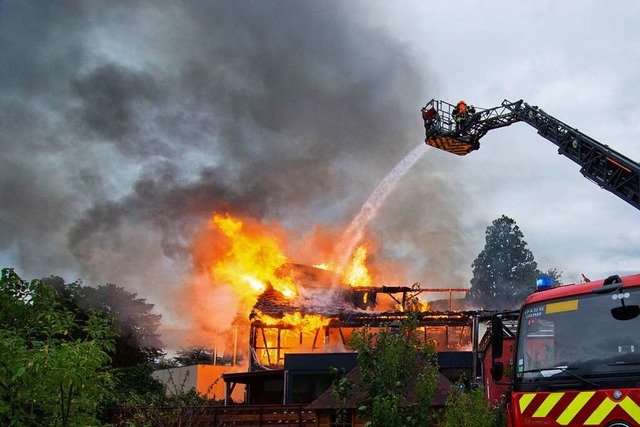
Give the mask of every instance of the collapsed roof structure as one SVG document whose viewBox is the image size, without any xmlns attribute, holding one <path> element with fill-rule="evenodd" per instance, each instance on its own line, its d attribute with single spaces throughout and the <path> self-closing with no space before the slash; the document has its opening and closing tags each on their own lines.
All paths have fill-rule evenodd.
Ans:
<svg viewBox="0 0 640 427">
<path fill-rule="evenodd" d="M 418 304 L 419 309 L 414 311 L 425 340 L 432 339 L 438 352 L 471 350 L 473 319 L 478 311 L 452 310 L 456 301 L 453 297 L 453 292 L 466 292 L 467 289 L 451 288 L 423 289 L 417 284 L 407 287 L 400 286 L 352 287 L 336 286 L 331 273 L 318 268 L 296 264 L 287 264 L 285 270 L 288 275 L 295 278 L 303 292 L 295 299 L 287 298 L 273 288 L 269 288 L 260 295 L 250 315 L 250 356 L 249 371 L 282 368 L 285 354 L 292 353 L 350 352 L 348 340 L 353 332 L 361 328 L 399 327 L 401 321 L 407 317 L 409 304 L 416 304 L 418 295 L 428 292 L 448 293 L 449 297 L 448 310 L 433 310 L 424 302 Z"/>
</svg>

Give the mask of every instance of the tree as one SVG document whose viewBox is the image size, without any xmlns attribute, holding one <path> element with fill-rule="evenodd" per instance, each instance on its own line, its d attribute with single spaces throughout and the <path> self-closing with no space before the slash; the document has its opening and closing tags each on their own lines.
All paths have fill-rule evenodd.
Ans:
<svg viewBox="0 0 640 427">
<path fill-rule="evenodd" d="M 11 269 L 4 268 L 0 280 L 0 393 L 0 424 L 9 426 L 32 425 L 68 426 L 73 425 L 98 425 L 97 416 L 102 404 L 110 398 L 114 382 L 107 368 L 110 360 L 108 353 L 114 349 L 114 333 L 110 320 L 93 311 L 88 312 L 85 318 L 79 319 L 74 311 L 69 309 L 59 302 L 55 289 L 39 280 L 28 282 L 22 279 Z"/>
<path fill-rule="evenodd" d="M 114 325 L 118 333 L 112 365 L 116 367 L 128 367 L 143 363 L 151 363 L 164 354 L 162 350 L 163 345 L 158 330 L 161 320 L 161 315 L 153 313 L 154 305 L 147 302 L 145 298 L 141 298 L 135 293 L 128 292 L 123 288 L 110 283 L 95 288 L 91 287 L 83 287 L 81 305 L 86 309 L 99 308 L 103 310 L 114 318 Z"/>
<path fill-rule="evenodd" d="M 181 366 L 188 366 L 196 364 L 213 364 L 213 359 L 214 355 L 212 350 L 201 347 L 195 347 L 193 348 L 185 348 L 177 351 L 177 355 L 173 359 Z"/>
<path fill-rule="evenodd" d="M 112 359 L 112 366 L 116 368 L 132 367 L 144 363 L 152 363 L 164 354 L 162 350 L 162 344 L 158 330 L 162 316 L 153 313 L 154 305 L 121 287 L 110 283 L 96 287 L 83 286 L 81 281 L 66 283 L 61 277 L 50 277 L 42 280 L 56 289 L 59 302 L 79 317 L 86 317 L 87 312 L 94 309 L 98 309 L 103 312 L 105 316 L 112 316 L 117 333 L 114 350 L 110 355 Z"/>
<path fill-rule="evenodd" d="M 407 318 L 398 326 L 382 328 L 375 333 L 366 327 L 353 333 L 350 343 L 351 347 L 358 352 L 358 368 L 361 376 L 358 384 L 350 384 L 342 377 L 334 383 L 334 395 L 338 401 L 345 402 L 346 398 L 344 394 L 356 389 L 363 391 L 363 397 L 357 402 L 358 412 L 362 419 L 367 421 L 367 426 L 376 427 L 396 426 L 400 427 L 429 425 L 430 407 L 432 397 L 437 385 L 438 371 L 434 363 L 435 351 L 432 343 L 421 341 L 421 335 L 417 329 L 418 321 L 414 311 L 410 311 Z"/>
<path fill-rule="evenodd" d="M 115 388 L 116 399 L 114 404 L 120 404 L 124 401 L 128 401 L 131 395 L 135 395 L 139 396 L 146 395 L 155 395 L 164 396 L 167 388 L 158 380 L 152 376 L 154 368 L 151 364 L 140 364 L 132 367 L 122 368 L 117 368 L 112 370 L 114 376 L 117 381 Z"/>
<path fill-rule="evenodd" d="M 485 246 L 472 264 L 473 274 L 471 281 L 471 288 L 467 296 L 472 301 L 486 309 L 505 309 L 514 308 L 520 305 L 532 290 L 539 272 L 533 254 L 527 247 L 523 234 L 513 219 L 504 215 L 497 219 L 486 229 Z"/>
</svg>

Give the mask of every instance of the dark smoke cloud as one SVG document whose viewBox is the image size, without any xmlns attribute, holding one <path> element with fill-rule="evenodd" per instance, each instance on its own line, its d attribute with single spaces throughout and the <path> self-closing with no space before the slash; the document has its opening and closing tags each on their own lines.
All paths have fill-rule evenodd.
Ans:
<svg viewBox="0 0 640 427">
<path fill-rule="evenodd" d="M 91 71 L 88 75 L 84 76 L 73 82 L 73 92 L 80 101 L 80 105 L 74 115 L 79 117 L 81 125 L 84 125 L 83 133 L 105 140 L 112 141 L 126 154 L 143 154 L 150 155 L 154 153 L 154 148 L 161 153 L 166 153 L 158 147 L 150 147 L 140 138 L 136 138 L 136 133 L 140 132 L 139 123 L 145 119 L 138 116 L 138 111 L 150 108 L 160 101 L 162 89 L 155 83 L 153 75 L 146 72 L 138 72 L 126 69 L 113 64 L 108 64 Z"/>
<path fill-rule="evenodd" d="M 0 17 L 0 127 L 4 163 L 0 171 L 0 257 L 29 276 L 63 275 L 68 280 L 83 278 L 86 283 L 119 283 L 162 306 L 192 268 L 189 247 L 215 211 L 268 219 L 281 218 L 287 227 L 302 233 L 317 223 L 348 222 L 383 176 L 422 139 L 419 112 L 429 79 L 404 47 L 368 22 L 366 3 L 257 1 L 172 2 L 166 1 L 120 2 L 110 5 L 88 2 L 47 3 L 22 1 L 2 3 Z M 386 215 L 375 226 L 393 246 L 395 240 L 418 251 L 434 249 L 422 240 L 430 234 L 449 235 L 439 253 L 448 261 L 462 241 L 451 222 L 425 224 L 415 208 L 454 220 L 449 201 L 435 190 L 419 195 L 435 199 L 418 206 L 410 196 L 394 199 L 394 211 L 403 212 L 402 220 L 385 230 Z M 434 181 L 428 173 L 417 171 L 413 175 L 425 189 Z M 416 263 L 416 275 L 425 273 L 425 264 L 412 254 L 407 263 Z M 449 270 L 430 263 L 430 275 L 443 277 Z M 430 169 L 429 160 L 423 160 L 416 168 Z"/>
</svg>

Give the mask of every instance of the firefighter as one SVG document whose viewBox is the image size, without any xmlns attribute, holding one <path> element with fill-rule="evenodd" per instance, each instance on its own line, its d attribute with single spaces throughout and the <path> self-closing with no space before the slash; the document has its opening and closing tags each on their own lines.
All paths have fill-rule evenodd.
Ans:
<svg viewBox="0 0 640 427">
<path fill-rule="evenodd" d="M 468 120 L 469 123 L 474 123 L 478 121 L 480 117 L 480 115 L 476 113 L 476 109 L 473 105 L 469 105 L 467 108 Z"/>
<path fill-rule="evenodd" d="M 430 133 L 432 133 L 432 129 L 436 121 L 437 112 L 433 106 L 427 110 L 426 107 L 422 109 L 422 115 L 424 122 L 425 130 L 428 138 Z"/>
<path fill-rule="evenodd" d="M 452 116 L 456 124 L 456 130 L 459 130 L 461 126 L 467 118 L 467 106 L 464 100 L 460 100 L 453 110 Z"/>
</svg>

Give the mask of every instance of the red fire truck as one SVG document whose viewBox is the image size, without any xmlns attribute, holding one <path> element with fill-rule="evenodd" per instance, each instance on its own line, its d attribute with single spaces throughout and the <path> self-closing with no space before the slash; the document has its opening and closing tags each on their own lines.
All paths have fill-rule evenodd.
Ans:
<svg viewBox="0 0 640 427">
<path fill-rule="evenodd" d="M 521 309 L 511 365 L 510 391 L 506 393 L 508 427 L 533 426 L 592 426 L 623 427 L 640 426 L 640 275 L 622 277 L 612 276 L 604 280 L 554 287 L 543 284 L 538 291 L 528 297 Z M 498 385 L 503 378 L 504 368 L 504 341 L 502 315 L 492 317 L 492 380 Z"/>
<path fill-rule="evenodd" d="M 529 296 L 520 310 L 515 333 L 507 328 L 503 320 L 514 313 L 494 314 L 491 320 L 490 352 L 484 360 L 481 378 L 490 402 L 504 393 L 509 427 L 536 426 L 589 426 L 622 427 L 640 426 L 640 274 L 624 277 L 612 276 L 604 280 L 554 287 L 547 281 L 541 281 L 535 293 Z M 480 140 L 488 131 L 523 121 L 535 128 L 541 136 L 555 144 L 559 152 L 581 166 L 580 171 L 586 178 L 640 210 L 640 164 L 522 100 L 514 102 L 504 100 L 499 107 L 484 109 L 466 108 L 462 117 L 454 104 L 432 99 L 422 110 L 426 135 L 425 144 L 459 155 L 465 155 L 479 148 Z"/>
</svg>

